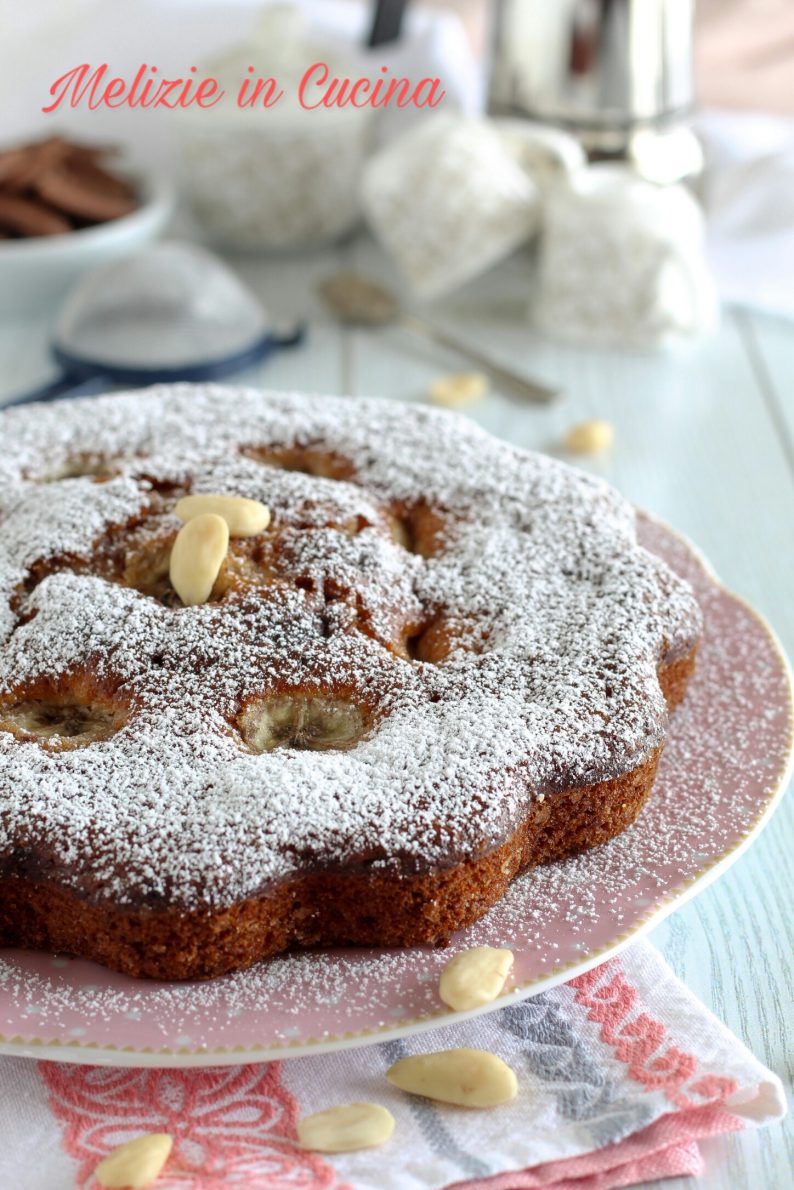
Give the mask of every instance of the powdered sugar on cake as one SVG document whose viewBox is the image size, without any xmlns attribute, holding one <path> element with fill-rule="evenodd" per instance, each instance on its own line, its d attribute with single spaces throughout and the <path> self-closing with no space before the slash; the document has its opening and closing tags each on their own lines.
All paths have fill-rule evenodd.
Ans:
<svg viewBox="0 0 794 1190">
<path fill-rule="evenodd" d="M 284 395 L 208 386 L 178 386 L 3 414 L 0 425 L 0 697 L 24 697 L 26 683 L 94 671 L 129 707 L 128 722 L 110 739 L 60 753 L 0 731 L 0 858 L 24 837 L 26 852 L 44 854 L 80 892 L 130 903 L 229 905 L 310 864 L 415 872 L 487 852 L 523 820 L 530 797 L 619 775 L 636 767 L 663 739 L 666 715 L 656 675 L 660 662 L 688 651 L 699 634 L 700 614 L 688 586 L 636 543 L 633 509 L 606 485 L 550 459 L 515 450 L 453 415 L 384 402 Z M 140 520 L 142 537 L 174 528 L 170 491 L 222 492 L 259 499 L 270 506 L 290 572 L 201 608 L 174 608 L 90 569 L 102 542 Z M 237 727 L 240 707 L 253 697 L 306 690 L 342 692 L 371 712 L 370 731 L 350 751 L 248 750 Z M 430 558 L 412 552 L 388 530 L 393 508 L 432 508 L 444 530 Z M 348 479 L 323 478 L 257 460 L 256 450 L 296 447 L 329 452 L 353 465 Z M 457 644 L 438 665 L 400 655 L 394 646 L 403 624 L 430 624 L 442 619 Z M 80 459 L 100 460 L 113 478 L 60 478 Z"/>
</svg>

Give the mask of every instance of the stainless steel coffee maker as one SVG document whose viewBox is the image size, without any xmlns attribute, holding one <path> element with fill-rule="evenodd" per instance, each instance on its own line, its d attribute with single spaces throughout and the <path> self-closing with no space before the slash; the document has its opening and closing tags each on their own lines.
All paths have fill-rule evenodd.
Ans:
<svg viewBox="0 0 794 1190">
<path fill-rule="evenodd" d="M 662 183 L 696 175 L 702 166 L 701 148 L 689 125 L 693 104 L 693 32 L 694 0 L 495 0 L 494 41 L 490 101 L 492 113 L 520 115 L 570 130 L 580 140 L 591 158 L 622 158 L 633 162 L 640 173 Z"/>
</svg>

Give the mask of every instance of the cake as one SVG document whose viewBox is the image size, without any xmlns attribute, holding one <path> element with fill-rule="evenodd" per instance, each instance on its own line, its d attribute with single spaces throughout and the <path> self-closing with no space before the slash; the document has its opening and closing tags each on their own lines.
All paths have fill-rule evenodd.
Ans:
<svg viewBox="0 0 794 1190">
<path fill-rule="evenodd" d="M 497 902 L 520 871 L 602 844 L 631 824 L 650 792 L 672 708 L 682 699 L 701 631 L 701 615 L 688 585 L 636 541 L 636 512 L 611 486 L 548 457 L 515 449 L 452 413 L 384 401 L 281 394 L 209 385 L 178 385 L 5 411 L 0 422 L 0 945 L 56 950 L 88 958 L 134 976 L 171 979 L 212 977 L 293 948 L 354 944 L 399 947 L 442 942 Z M 169 557 L 181 523 L 173 511 L 181 497 L 204 493 L 243 497 L 268 506 L 272 521 L 261 534 L 231 540 L 207 603 L 184 607 L 169 580 Z"/>
</svg>

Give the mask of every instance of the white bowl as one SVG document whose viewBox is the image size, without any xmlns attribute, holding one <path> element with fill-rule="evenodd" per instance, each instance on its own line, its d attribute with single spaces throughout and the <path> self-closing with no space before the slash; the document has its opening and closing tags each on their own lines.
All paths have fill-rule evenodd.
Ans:
<svg viewBox="0 0 794 1190">
<path fill-rule="evenodd" d="M 312 248 L 337 241 L 352 230 L 361 218 L 359 185 L 370 140 L 373 112 L 369 109 L 339 108 L 305 111 L 291 106 L 270 110 L 257 120 L 254 112 L 234 110 L 178 113 L 182 196 L 206 238 L 213 244 L 232 251 L 280 252 Z"/>
<path fill-rule="evenodd" d="M 14 240 L 0 241 L 0 315 L 4 318 L 48 313 L 57 306 L 74 283 L 86 272 L 109 261 L 134 252 L 157 237 L 163 230 L 173 210 L 174 198 L 172 188 L 162 181 L 141 177 L 138 173 L 129 175 L 141 197 L 141 204 L 128 215 L 91 227 L 57 235 Z"/>
</svg>

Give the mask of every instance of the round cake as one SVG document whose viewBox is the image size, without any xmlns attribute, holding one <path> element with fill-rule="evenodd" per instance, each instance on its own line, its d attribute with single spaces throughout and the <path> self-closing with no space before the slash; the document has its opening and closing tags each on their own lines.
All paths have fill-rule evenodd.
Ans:
<svg viewBox="0 0 794 1190">
<path fill-rule="evenodd" d="M 179 385 L 5 411 L 0 424 L 0 945 L 54 949 L 93 959 L 131 975 L 169 979 L 212 977 L 297 946 L 436 944 L 485 913 L 520 871 L 605 842 L 632 822 L 651 789 L 671 709 L 683 695 L 702 626 L 691 588 L 637 542 L 635 511 L 605 483 L 550 458 L 514 449 L 453 414 L 384 401 L 283 394 L 213 386 Z M 206 602 L 185 606 L 172 583 L 169 559 L 182 524 L 174 510 L 185 495 L 246 497 L 270 508 L 270 525 L 249 537 L 232 536 Z"/>
</svg>

